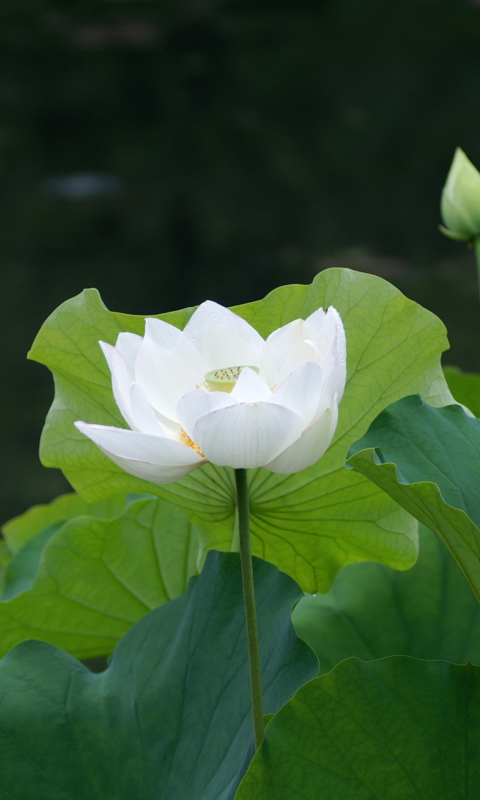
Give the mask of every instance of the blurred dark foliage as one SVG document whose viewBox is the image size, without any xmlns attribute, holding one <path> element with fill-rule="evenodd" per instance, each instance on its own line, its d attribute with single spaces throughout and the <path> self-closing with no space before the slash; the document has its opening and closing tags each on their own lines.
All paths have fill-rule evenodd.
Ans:
<svg viewBox="0 0 480 800">
<path fill-rule="evenodd" d="M 0 7 L 0 166 L 0 198 L 2 361 L 2 518 L 47 500 L 67 487 L 59 473 L 41 468 L 36 453 L 43 420 L 53 395 L 47 370 L 23 359 L 41 323 L 56 306 L 87 286 L 97 286 L 110 309 L 151 315 L 211 298 L 228 305 L 258 299 L 280 283 L 309 282 L 318 271 L 329 266 L 347 266 L 380 274 L 442 317 L 451 332 L 452 350 L 446 360 L 464 368 L 480 370 L 478 341 L 479 313 L 473 255 L 463 246 L 447 241 L 438 232 L 440 192 L 457 144 L 480 166 L 480 4 L 463 0 L 322 0 L 231 1 L 94 2 L 45 3 L 4 0 Z"/>
</svg>

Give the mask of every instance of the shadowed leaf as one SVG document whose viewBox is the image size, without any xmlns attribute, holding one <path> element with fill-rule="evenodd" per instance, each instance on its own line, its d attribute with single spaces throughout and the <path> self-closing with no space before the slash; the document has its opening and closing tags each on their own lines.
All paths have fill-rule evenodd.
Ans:
<svg viewBox="0 0 480 800">
<path fill-rule="evenodd" d="M 436 533 L 461 570 L 476 596 L 480 599 L 480 447 L 480 420 L 471 417 L 458 405 L 436 408 L 427 405 L 416 395 L 394 403 L 374 421 L 366 435 L 352 446 L 347 464 L 374 482 L 420 521 Z"/>
<path fill-rule="evenodd" d="M 238 555 L 211 552 L 200 577 L 191 581 L 187 593 L 145 616 L 122 638 L 105 673 L 95 675 L 61 650 L 42 642 L 23 642 L 0 662 L 0 747 L 2 754 L 0 795 L 31 800 L 93 800 L 97 798 L 160 800 L 231 800 L 254 751 L 240 562 Z M 302 593 L 297 585 L 271 565 L 257 560 L 254 565 L 265 709 L 266 714 L 276 713 L 301 684 L 315 676 L 319 665 L 312 651 L 296 637 L 290 620 L 291 608 Z"/>
<path fill-rule="evenodd" d="M 419 800 L 455 800 L 480 797 L 480 667 L 451 665 L 444 662 L 428 662 L 402 657 L 393 657 L 369 663 L 351 659 L 340 664 L 331 672 L 303 686 L 269 724 L 265 741 L 255 757 L 236 795 L 236 800 L 303 800 Z"/>
</svg>

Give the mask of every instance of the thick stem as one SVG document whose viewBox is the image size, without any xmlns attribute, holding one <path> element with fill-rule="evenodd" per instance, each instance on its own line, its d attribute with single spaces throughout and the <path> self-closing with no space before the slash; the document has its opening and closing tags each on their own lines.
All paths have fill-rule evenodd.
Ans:
<svg viewBox="0 0 480 800">
<path fill-rule="evenodd" d="M 479 292 L 480 290 L 480 236 L 477 236 L 474 240 L 473 245 L 475 253 L 476 258 L 477 274 L 479 286 Z"/>
<path fill-rule="evenodd" d="M 250 536 L 249 505 L 247 477 L 246 470 L 236 468 L 235 473 L 237 493 L 240 545 L 240 551 L 246 620 L 252 703 L 255 748 L 258 749 L 265 736 L 263 710 L 259 646 L 255 602 Z"/>
</svg>

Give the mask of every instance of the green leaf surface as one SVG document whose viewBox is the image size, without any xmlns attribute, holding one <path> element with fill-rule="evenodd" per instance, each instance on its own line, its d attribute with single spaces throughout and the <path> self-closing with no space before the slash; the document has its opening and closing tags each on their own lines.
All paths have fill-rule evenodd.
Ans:
<svg viewBox="0 0 480 800">
<path fill-rule="evenodd" d="M 480 417 L 480 375 L 473 373 L 466 373 L 455 367 L 447 366 L 443 370 L 447 383 L 452 394 L 456 401 L 467 407 L 476 417 Z"/>
<path fill-rule="evenodd" d="M 122 512 L 128 500 L 126 494 L 118 494 L 93 502 L 87 502 L 75 493 L 71 493 L 60 496 L 48 504 L 34 506 L 24 513 L 3 524 L 2 533 L 12 553 L 16 553 L 28 541 L 54 523 L 63 522 L 82 515 L 87 515 L 102 519 L 110 518 Z"/>
<path fill-rule="evenodd" d="M 39 552 L 35 536 L 9 562 L 14 573 L 6 587 L 6 596 L 0 604 L 0 656 L 18 643 L 29 638 L 41 639 L 56 645 L 83 659 L 110 654 L 119 640 L 135 622 L 154 608 L 185 592 L 189 578 L 198 571 L 199 541 L 197 532 L 180 508 L 159 498 L 136 500 L 129 504 L 119 516 L 109 519 L 82 516 L 63 523 Z M 44 532 L 36 536 L 48 538 L 48 534 Z"/>
<path fill-rule="evenodd" d="M 311 286 L 288 286 L 275 290 L 263 300 L 234 308 L 264 336 L 295 318 L 304 318 L 319 307 L 335 306 L 341 315 L 347 332 L 348 380 L 334 442 L 323 458 L 308 470 L 290 476 L 276 475 L 261 469 L 249 472 L 253 553 L 269 560 L 294 577 L 306 591 L 327 591 L 341 567 L 359 560 L 378 561 L 400 569 L 413 565 L 416 557 L 416 523 L 389 498 L 361 476 L 343 468 L 348 446 L 366 431 L 369 424 L 388 403 L 416 391 L 438 406 L 452 400 L 440 366 L 440 353 L 448 346 L 444 326 L 435 316 L 403 296 L 396 288 L 379 278 L 350 270 L 334 269 L 320 273 Z M 90 441 L 74 428 L 74 420 L 125 426 L 113 399 L 109 371 L 97 341 L 115 342 L 119 332 L 126 330 L 143 334 L 144 318 L 108 312 L 96 291 L 90 290 L 60 306 L 45 323 L 32 346 L 30 357 L 48 366 L 55 375 L 55 399 L 42 434 L 41 453 L 44 465 L 60 467 L 75 488 L 90 502 L 115 492 L 151 492 L 180 504 L 199 528 L 205 547 L 231 549 L 235 495 L 233 471 L 208 464 L 174 485 L 154 486 L 125 474 Z M 182 328 L 194 309 L 161 315 L 163 319 Z"/>
<path fill-rule="evenodd" d="M 42 642 L 24 642 L 0 662 L 0 749 L 2 753 L 0 795 L 25 800 L 96 800 L 110 798 L 129 800 L 230 800 L 253 754 L 253 735 L 240 560 L 238 555 L 211 552 L 200 577 L 191 581 L 187 594 L 154 611 L 137 623 L 120 642 L 105 673 L 95 675 L 66 653 Z M 254 565 L 265 710 L 267 714 L 276 713 L 301 684 L 315 676 L 319 665 L 312 651 L 296 637 L 290 620 L 291 608 L 301 595 L 298 585 L 267 562 L 256 561 Z"/>
<path fill-rule="evenodd" d="M 5 567 L 3 591 L 1 597 L 2 601 L 10 600 L 19 593 L 26 591 L 32 587 L 39 567 L 43 549 L 57 531 L 64 525 L 64 520 L 53 523 L 30 539 L 19 551 L 12 556 Z"/>
<path fill-rule="evenodd" d="M 11 557 L 11 552 L 4 540 L 0 540 L 0 593 L 2 592 L 4 584 L 4 576 L 6 568 Z"/>
<path fill-rule="evenodd" d="M 480 421 L 467 415 L 461 406 L 455 405 L 442 408 L 434 408 L 426 404 L 417 396 L 410 396 L 393 404 L 374 421 L 366 435 L 351 447 L 347 464 L 374 482 L 421 522 L 435 532 L 458 565 L 478 600 L 480 600 L 480 502 L 478 489 L 480 482 Z"/>
<path fill-rule="evenodd" d="M 392 655 L 405 655 L 423 659 L 444 660 L 456 663 L 472 662 L 480 665 L 480 607 L 455 563 L 434 533 L 419 525 L 420 548 L 418 561 L 411 570 L 400 572 L 381 565 L 361 563 L 347 566 L 337 578 L 333 587 L 327 595 L 306 595 L 295 607 L 292 618 L 297 634 L 310 645 L 319 659 L 321 673 L 326 673 L 346 658 L 355 656 L 364 660 L 376 659 Z"/>
<path fill-rule="evenodd" d="M 471 800 L 480 796 L 480 667 L 452 665 L 444 662 L 428 662 L 402 657 L 394 657 L 367 663 L 353 659 L 341 663 L 331 672 L 304 685 L 268 725 L 265 742 L 255 757 L 236 795 L 236 800 L 417 800 Z"/>
</svg>

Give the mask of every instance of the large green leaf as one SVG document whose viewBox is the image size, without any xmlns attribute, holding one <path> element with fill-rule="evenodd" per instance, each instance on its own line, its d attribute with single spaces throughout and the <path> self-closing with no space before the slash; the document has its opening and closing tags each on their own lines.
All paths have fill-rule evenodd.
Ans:
<svg viewBox="0 0 480 800">
<path fill-rule="evenodd" d="M 261 469 L 250 473 L 253 551 L 292 575 L 306 591 L 327 590 L 341 566 L 360 560 L 379 561 L 400 569 L 410 566 L 416 558 L 416 524 L 384 494 L 358 474 L 343 469 L 348 446 L 363 434 L 372 420 L 389 402 L 417 391 L 438 406 L 452 400 L 441 371 L 439 355 L 447 346 L 444 326 L 435 316 L 418 306 L 381 278 L 348 270 L 336 269 L 320 273 L 311 286 L 286 286 L 272 292 L 264 300 L 234 308 L 264 336 L 294 318 L 305 317 L 320 306 L 335 305 L 342 317 L 347 331 L 348 383 L 340 408 L 340 420 L 332 446 L 314 467 L 292 476 L 275 475 Z M 154 492 L 180 504 L 199 528 L 206 547 L 231 548 L 235 494 L 233 471 L 206 465 L 178 483 L 158 488 L 125 474 L 72 425 L 76 419 L 104 424 L 125 425 L 113 400 L 108 370 L 97 340 L 114 341 L 121 330 L 143 333 L 144 318 L 110 313 L 92 289 L 62 305 L 44 324 L 32 348 L 30 357 L 50 367 L 55 377 L 56 395 L 42 435 L 41 453 L 44 464 L 62 468 L 73 485 L 88 501 L 119 491 Z M 194 309 L 189 309 L 160 317 L 182 328 Z"/>
<path fill-rule="evenodd" d="M 34 506 L 27 511 L 3 524 L 2 533 L 12 553 L 16 553 L 27 542 L 49 526 L 83 515 L 87 515 L 103 519 L 110 518 L 120 513 L 124 508 L 128 500 L 126 494 L 119 494 L 104 498 L 98 501 L 90 503 L 73 493 L 60 496 L 48 504 Z"/>
<path fill-rule="evenodd" d="M 25 800 L 88 800 L 112 798 L 123 800 L 230 800 L 253 754 L 248 663 L 240 562 L 238 555 L 211 552 L 199 579 L 193 579 L 186 594 L 141 619 L 121 640 L 105 673 L 95 675 L 61 650 L 41 642 L 27 642 L 17 646 L 0 664 L 0 795 Z M 271 565 L 257 560 L 254 565 L 265 711 L 274 714 L 304 682 L 315 676 L 319 663 L 307 646 L 296 637 L 290 620 L 291 607 L 302 593 L 297 585 Z"/>
<path fill-rule="evenodd" d="M 351 659 L 340 664 L 331 672 L 303 686 L 269 724 L 265 742 L 255 757 L 236 795 L 236 800 L 370 800 L 459 800 L 480 797 L 480 667 L 452 665 L 444 662 L 428 662 L 402 657 L 394 657 L 368 663 Z"/>
<path fill-rule="evenodd" d="M 5 567 L 3 589 L 1 596 L 2 601 L 9 600 L 18 594 L 32 588 L 40 563 L 42 554 L 46 545 L 59 529 L 64 525 L 64 521 L 59 521 L 50 525 L 35 535 L 18 551 L 11 557 Z"/>
<path fill-rule="evenodd" d="M 196 531 L 180 508 L 159 498 L 133 501 L 117 518 L 109 519 L 81 516 L 64 523 L 58 531 L 45 530 L 32 539 L 14 556 L 9 566 L 17 565 L 17 569 L 6 586 L 6 600 L 0 603 L 0 656 L 4 654 L 17 643 L 28 638 L 41 639 L 59 646 L 82 659 L 109 654 L 131 625 L 154 608 L 185 592 L 188 580 L 197 570 L 199 555 L 199 539 Z"/>
<path fill-rule="evenodd" d="M 458 565 L 476 596 L 480 601 L 480 508 L 479 497 L 480 475 L 480 420 L 471 417 L 458 405 L 436 408 L 427 405 L 416 395 L 399 400 L 380 414 L 364 437 L 352 446 L 347 464 L 374 482 L 420 521 L 436 533 Z"/>
<path fill-rule="evenodd" d="M 108 518 L 120 513 L 128 501 L 126 494 L 112 496 L 89 504 L 77 495 L 72 493 L 58 497 L 49 504 L 34 506 L 24 513 L 4 523 L 1 530 L 3 537 L 0 552 L 0 592 L 2 600 L 8 600 L 20 592 L 29 589 L 36 575 L 42 551 L 45 545 L 56 531 L 68 520 L 74 517 L 87 514 L 94 517 Z"/>
<path fill-rule="evenodd" d="M 476 417 L 480 417 L 480 375 L 473 373 L 466 373 L 455 367 L 448 366 L 443 369 L 447 383 L 452 394 L 457 401 L 467 407 Z"/>
<path fill-rule="evenodd" d="M 6 600 L 31 587 L 35 579 L 44 547 L 53 535 L 69 520 L 84 515 L 101 519 L 108 519 L 120 514 L 128 503 L 151 495 L 116 495 L 89 504 L 77 495 L 72 493 L 58 497 L 49 504 L 34 506 L 21 515 L 10 520 L 3 525 L 2 532 L 6 542 L 6 560 L 4 574 L 4 585 L 1 599 Z"/>
<path fill-rule="evenodd" d="M 411 570 L 401 572 L 376 564 L 361 563 L 347 566 L 337 578 L 333 587 L 327 595 L 306 595 L 295 607 L 292 618 L 297 634 L 310 645 L 319 658 L 321 673 L 326 673 L 344 659 L 355 656 L 367 661 L 393 655 L 406 655 L 424 659 L 446 660 L 455 663 L 480 663 L 480 607 L 456 565 L 437 537 L 420 524 L 420 549 L 418 561 Z"/>
<path fill-rule="evenodd" d="M 4 541 L 0 541 L 0 592 L 1 594 L 4 584 L 4 576 L 5 570 L 11 557 L 11 552 L 8 547 Z"/>
</svg>

